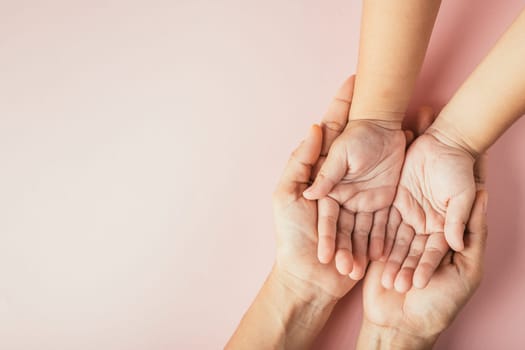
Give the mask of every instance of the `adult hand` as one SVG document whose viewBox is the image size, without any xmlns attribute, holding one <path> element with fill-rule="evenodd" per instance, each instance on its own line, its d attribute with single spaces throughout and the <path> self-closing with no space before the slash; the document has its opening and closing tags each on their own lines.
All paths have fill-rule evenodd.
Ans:
<svg viewBox="0 0 525 350">
<path fill-rule="evenodd" d="M 348 274 L 355 279 L 362 278 L 366 269 L 368 258 L 379 259 L 383 253 L 386 225 L 389 209 L 394 198 L 404 158 L 406 138 L 400 123 L 368 119 L 370 120 L 351 120 L 329 149 L 328 155 L 315 179 L 314 183 L 304 193 L 305 198 L 313 200 L 318 198 L 318 225 L 319 237 L 318 258 L 323 263 L 329 263 L 334 256 L 340 274 Z M 341 132 L 345 124 L 338 123 L 336 131 Z M 370 233 L 370 244 L 368 237 Z"/>
<path fill-rule="evenodd" d="M 301 194 L 310 182 L 313 167 L 319 159 L 322 145 L 322 129 L 314 124 L 308 136 L 293 153 L 273 197 L 277 240 L 277 251 L 276 260 L 272 271 L 226 347 L 228 349 L 244 349 L 248 348 L 267 349 L 304 349 L 309 347 L 326 322 L 337 301 L 357 283 L 346 275 L 339 274 L 334 264 L 321 264 L 316 257 L 318 237 L 317 230 L 317 202 L 305 199 Z"/>
<path fill-rule="evenodd" d="M 417 289 L 413 288 L 406 293 L 399 293 L 394 290 L 384 288 L 381 282 L 381 276 L 386 263 L 380 262 L 371 262 L 364 283 L 363 295 L 364 309 L 363 324 L 357 348 L 380 348 L 380 344 L 388 344 L 388 348 L 406 348 L 417 349 L 430 348 L 442 331 L 449 326 L 458 313 L 478 287 L 482 277 L 483 257 L 487 237 L 486 218 L 487 195 L 484 190 L 480 190 L 477 195 L 465 235 L 465 248 L 460 252 L 449 251 L 436 270 L 427 286 L 423 289 Z"/>
<path fill-rule="evenodd" d="M 322 145 L 322 128 L 314 125 L 305 141 L 293 152 L 282 178 L 274 194 L 274 212 L 277 236 L 277 254 L 274 270 L 280 278 L 303 298 L 310 300 L 337 300 L 346 294 L 356 283 L 346 275 L 339 274 L 334 263 L 326 264 L 320 263 L 316 256 L 318 240 L 317 223 L 317 202 L 306 199 L 301 195 L 309 184 L 313 168 L 318 160 Z"/>
</svg>

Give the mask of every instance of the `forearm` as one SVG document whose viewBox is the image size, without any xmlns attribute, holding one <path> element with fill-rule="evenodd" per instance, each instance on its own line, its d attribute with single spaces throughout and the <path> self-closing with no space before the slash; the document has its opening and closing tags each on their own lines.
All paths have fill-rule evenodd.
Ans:
<svg viewBox="0 0 525 350">
<path fill-rule="evenodd" d="M 405 0 L 401 1 L 363 0 L 363 7 L 358 64 L 353 102 L 350 114 L 350 119 L 378 119 L 396 122 L 400 125 L 413 91 L 416 80 L 419 74 L 440 4 L 440 0 Z"/>
<path fill-rule="evenodd" d="M 398 329 L 382 327 L 372 324 L 364 319 L 363 322 L 358 339 L 357 348 L 359 350 L 377 350 L 381 349 L 396 350 L 400 350 L 404 349 L 411 350 L 416 350 L 431 349 L 437 339 L 437 335 L 432 337 L 424 338 L 416 335 L 412 335 L 405 333 Z"/>
<path fill-rule="evenodd" d="M 311 344 L 326 322 L 334 307 L 336 302 L 333 298 L 329 298 L 298 295 L 292 286 L 281 278 L 274 268 L 268 277 L 256 298 L 244 316 L 225 349 L 307 349 Z"/>
<path fill-rule="evenodd" d="M 433 126 L 457 142 L 465 144 L 475 153 L 480 154 L 493 144 L 512 124 L 516 120 L 525 113 L 525 12 L 524 10 L 487 56 L 461 87 L 443 110 Z"/>
</svg>

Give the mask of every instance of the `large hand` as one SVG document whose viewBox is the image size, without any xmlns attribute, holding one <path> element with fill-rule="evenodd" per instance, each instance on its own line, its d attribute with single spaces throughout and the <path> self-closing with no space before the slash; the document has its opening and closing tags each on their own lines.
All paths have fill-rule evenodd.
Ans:
<svg viewBox="0 0 525 350">
<path fill-rule="evenodd" d="M 313 167 L 318 160 L 322 145 L 322 129 L 318 126 L 313 126 L 306 140 L 293 152 L 282 178 L 274 194 L 274 212 L 277 236 L 277 255 L 274 269 L 281 280 L 285 284 L 302 298 L 309 300 L 322 300 L 331 299 L 336 300 L 342 297 L 355 285 L 355 281 L 338 273 L 334 264 L 321 264 L 316 257 L 318 237 L 317 230 L 317 202 L 305 199 L 302 194 L 310 182 Z"/>
<path fill-rule="evenodd" d="M 330 262 L 335 254 L 336 265 L 340 273 L 349 275 L 356 280 L 362 278 L 366 269 L 368 252 L 370 246 L 370 258 L 377 259 L 382 256 L 389 208 L 394 198 L 404 158 L 406 138 L 398 123 L 370 120 L 351 120 L 344 131 L 331 146 L 328 155 L 313 184 L 303 195 L 309 199 L 318 199 L 318 224 L 319 236 L 318 257 L 321 262 L 326 263 Z M 368 238 L 369 233 L 371 237 L 369 245 Z"/>
<path fill-rule="evenodd" d="M 385 266 L 384 262 L 371 262 L 364 282 L 363 297 L 364 306 L 363 331 L 359 341 L 364 349 L 366 343 L 376 335 L 387 335 L 392 338 L 381 340 L 390 344 L 398 343 L 412 343 L 411 348 L 420 348 L 417 344 L 429 346 L 437 337 L 452 321 L 477 288 L 482 277 L 483 254 L 487 237 L 486 216 L 487 194 L 483 190 L 478 193 L 465 235 L 465 248 L 460 252 L 449 251 L 435 272 L 427 286 L 423 289 L 412 289 L 406 293 L 400 293 L 391 289 L 386 289 L 382 286 L 381 279 L 382 272 Z"/>
<path fill-rule="evenodd" d="M 346 276 L 340 275 L 333 264 L 329 265 L 321 264 L 314 255 L 317 249 L 317 202 L 304 199 L 302 193 L 310 182 L 313 166 L 318 161 L 322 144 L 322 129 L 318 126 L 313 126 L 307 138 L 292 154 L 283 176 L 274 194 L 274 205 L 277 240 L 277 254 L 274 267 L 252 304 L 245 314 L 225 349 L 245 349 L 249 348 L 266 349 L 305 349 L 310 347 L 315 337 L 325 324 L 339 298 L 346 294 L 357 283 Z"/>
<path fill-rule="evenodd" d="M 463 234 L 474 200 L 476 189 L 474 174 L 474 157 L 463 148 L 451 143 L 432 127 L 425 133 L 416 139 L 408 150 L 399 185 L 389 219 L 385 251 L 389 255 L 383 278 L 383 285 L 388 288 L 395 287 L 400 292 L 406 292 L 413 284 L 419 288 L 424 288 L 450 246 L 459 252 L 463 247 Z"/>
</svg>

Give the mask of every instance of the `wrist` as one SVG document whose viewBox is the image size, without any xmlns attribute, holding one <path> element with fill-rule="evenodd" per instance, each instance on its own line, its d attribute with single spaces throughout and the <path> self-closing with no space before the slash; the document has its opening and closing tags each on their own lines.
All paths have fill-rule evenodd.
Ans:
<svg viewBox="0 0 525 350">
<path fill-rule="evenodd" d="M 249 348 L 264 349 L 309 349 L 317 334 L 321 331 L 331 312 L 335 303 L 328 303 L 323 307 L 319 304 L 314 303 L 313 295 L 305 299 L 304 294 L 297 294 L 294 284 L 288 281 L 288 277 L 284 276 L 274 267 L 264 283 L 257 296 L 243 317 L 236 331 L 228 343 L 225 349 L 245 349 Z"/>
<path fill-rule="evenodd" d="M 274 266 L 270 274 L 265 283 L 265 288 L 269 307 L 273 310 L 280 323 L 284 328 L 284 332 L 288 334 L 300 332 L 306 332 L 305 337 L 309 337 L 309 334 L 317 334 L 323 327 L 330 315 L 338 299 L 322 291 L 311 284 L 307 284 L 289 273 Z"/>
<path fill-rule="evenodd" d="M 338 296 L 332 295 L 323 290 L 322 288 L 308 280 L 303 280 L 287 270 L 282 268 L 277 264 L 275 264 L 272 269 L 267 281 L 273 288 L 281 291 L 289 300 L 293 300 L 295 304 L 301 308 L 309 306 L 314 307 L 319 311 L 326 310 L 332 311 L 331 310 L 340 299 Z"/>
<path fill-rule="evenodd" d="M 431 349 L 435 343 L 439 335 L 439 334 L 424 337 L 420 335 L 411 333 L 400 328 L 381 326 L 368 321 L 364 317 L 359 336 L 357 349 L 394 349 L 398 350 L 407 349 L 414 350 Z"/>
<path fill-rule="evenodd" d="M 365 119 L 385 121 L 398 123 L 400 128 L 405 115 L 411 94 L 409 90 L 399 88 L 398 80 L 390 76 L 378 75 L 372 71 L 357 74 L 351 108 L 349 114 L 349 120 Z M 360 78 L 366 75 L 366 79 Z"/>
<path fill-rule="evenodd" d="M 484 151 L 475 145 L 458 129 L 449 121 L 447 119 L 440 116 L 434 122 L 425 132 L 425 134 L 433 136 L 439 142 L 448 146 L 462 151 L 466 153 L 475 160 Z"/>
<path fill-rule="evenodd" d="M 370 115 L 362 114 L 358 116 L 350 116 L 347 125 L 347 127 L 357 123 L 367 123 L 387 129 L 392 130 L 401 130 L 402 126 L 402 119 L 395 119 L 383 118 L 377 115 L 372 116 Z"/>
<path fill-rule="evenodd" d="M 427 129 L 426 133 L 432 135 L 441 142 L 447 145 L 468 152 L 475 160 L 484 152 L 484 148 L 471 139 L 467 134 L 458 128 L 448 115 L 442 112 L 429 128 Z"/>
</svg>

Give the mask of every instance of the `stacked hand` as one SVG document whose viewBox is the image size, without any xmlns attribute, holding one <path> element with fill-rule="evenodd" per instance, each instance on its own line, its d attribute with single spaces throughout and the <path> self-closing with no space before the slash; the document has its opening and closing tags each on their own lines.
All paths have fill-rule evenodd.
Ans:
<svg viewBox="0 0 525 350">
<path fill-rule="evenodd" d="M 394 290 L 385 289 L 381 283 L 381 274 L 386 265 L 382 262 L 372 262 L 369 266 L 365 280 L 363 293 L 364 313 L 360 342 L 367 343 L 371 342 L 377 337 L 376 341 L 385 344 L 390 344 L 390 348 L 399 348 L 395 346 L 403 343 L 403 348 L 431 348 L 432 344 L 443 330 L 449 326 L 458 313 L 475 291 L 481 281 L 483 257 L 487 234 L 486 221 L 487 193 L 481 190 L 477 196 L 465 236 L 465 248 L 460 252 L 448 251 L 446 255 L 437 268 L 426 288 L 422 289 L 415 288 L 405 293 L 399 293 Z M 363 349 L 371 346 L 362 346 Z"/>
<path fill-rule="evenodd" d="M 338 271 L 355 279 L 363 278 L 368 260 L 388 260 L 382 280 L 384 287 L 406 292 L 414 285 L 420 288 L 425 286 L 450 247 L 457 251 L 463 250 L 463 235 L 472 207 L 476 190 L 473 171 L 475 158 L 471 152 L 448 136 L 447 132 L 435 126 L 425 130 L 435 117 L 429 108 L 420 110 L 415 134 L 420 135 L 410 147 L 405 158 L 406 135 L 396 123 L 374 120 L 348 120 L 349 100 L 342 95 L 351 95 L 354 80 L 348 80 L 338 94 L 322 123 L 326 137 L 323 143 L 321 157 L 317 163 L 318 172 L 314 182 L 303 194 L 305 198 L 318 201 L 318 260 L 326 264 L 334 260 Z"/>
<path fill-rule="evenodd" d="M 405 135 L 399 124 L 375 120 L 351 120 L 347 124 L 349 104 L 348 100 L 340 98 L 334 101 L 346 106 L 337 111 L 341 114 L 336 116 L 330 115 L 323 122 L 325 130 L 331 133 L 331 138 L 338 137 L 333 144 L 326 142 L 323 151 L 329 153 L 324 163 L 319 162 L 320 169 L 312 186 L 303 193 L 305 197 L 312 200 L 318 199 L 318 230 L 319 234 L 318 257 L 322 263 L 329 263 L 334 257 L 338 271 L 342 274 L 349 274 L 352 279 L 362 279 L 366 269 L 368 258 L 379 259 L 383 254 L 384 241 L 389 210 L 395 195 L 405 152 Z M 335 113 L 336 108 L 329 109 Z M 345 90 L 352 88 L 346 85 Z"/>
<path fill-rule="evenodd" d="M 399 292 L 407 292 L 411 287 L 424 288 L 450 247 L 457 251 L 464 249 L 463 236 L 470 215 L 476 192 L 474 169 L 474 156 L 464 148 L 453 142 L 436 128 L 431 127 L 417 138 L 408 150 L 395 199 L 390 212 L 385 251 L 389 255 L 382 281 L 385 288 L 395 287 Z M 433 119 L 432 110 L 426 109 L 421 113 L 418 133 L 425 131 L 421 126 Z"/>
<path fill-rule="evenodd" d="M 457 164 L 462 164 L 464 172 L 443 172 L 440 178 L 457 183 L 456 177 L 467 178 L 472 167 L 471 158 L 429 133 L 420 136 L 409 150 L 400 185 L 404 187 L 400 192 L 386 174 L 395 176 L 401 167 L 394 162 L 399 153 L 403 162 L 405 142 L 410 144 L 414 138 L 424 132 L 434 119 L 431 109 L 422 109 L 418 117 L 418 127 L 412 133 L 391 130 L 367 121 L 351 122 L 344 132 L 353 92 L 353 76 L 340 89 L 323 119 L 322 128 L 313 125 L 307 137 L 293 153 L 274 194 L 274 210 L 277 238 L 277 255 L 272 271 L 226 347 L 230 349 L 258 348 L 265 349 L 285 348 L 294 349 L 309 348 L 329 317 L 336 302 L 354 287 L 357 279 L 354 275 L 363 275 L 368 264 L 367 233 L 377 227 L 384 229 L 390 212 L 386 244 L 383 248 L 384 233 L 371 238 L 369 254 L 382 259 L 370 262 L 363 289 L 364 315 L 357 349 L 383 348 L 429 349 L 437 337 L 450 323 L 478 286 L 481 276 L 483 252 L 487 234 L 485 224 L 486 192 L 479 192 L 467 226 L 464 249 L 460 252 L 449 250 L 442 232 L 415 235 L 418 229 L 432 223 L 445 224 L 445 219 L 439 220 L 439 215 L 447 217 L 450 201 L 431 220 L 426 217 L 429 198 L 434 200 L 433 187 L 439 185 L 446 194 L 450 183 L 436 181 L 433 176 L 440 173 L 439 166 L 446 165 L 445 169 L 458 169 Z M 318 173 L 314 190 L 331 178 L 327 173 L 333 160 L 324 160 L 326 152 L 342 147 L 345 136 L 352 146 L 345 150 L 350 166 L 341 176 L 350 181 L 339 184 L 334 182 L 327 195 L 318 201 L 306 199 L 303 194 Z M 424 289 L 410 289 L 415 268 L 420 260 L 424 271 L 436 271 Z M 317 216 L 323 213 L 322 201 L 341 203 L 330 223 L 332 241 L 326 240 L 325 219 Z M 484 179 L 481 161 L 477 161 L 476 173 L 480 190 Z M 368 229 L 355 230 L 364 213 L 369 217 Z M 320 253 L 330 245 L 336 259 L 320 262 L 328 257 Z M 396 289 L 408 292 L 402 294 L 390 289 L 388 278 L 394 278 Z M 352 268 L 352 243 L 358 255 Z M 364 166 L 365 155 L 375 160 Z M 435 197 L 435 203 L 442 203 L 444 197 Z M 404 147 L 400 150 L 393 146 L 398 143 Z M 393 208 L 387 208 L 395 196 Z M 390 139 L 381 143 L 381 136 Z M 396 155 L 393 159 L 389 149 Z M 356 235 L 359 230 L 364 234 Z"/>
</svg>

